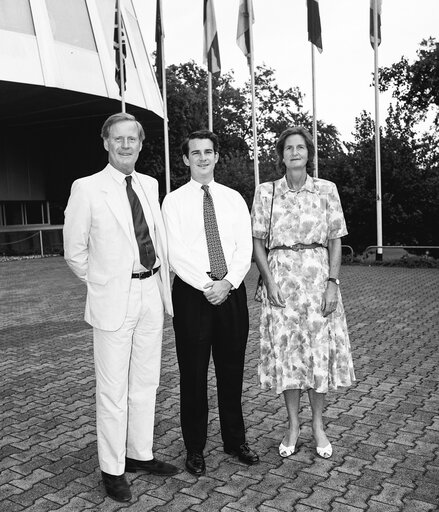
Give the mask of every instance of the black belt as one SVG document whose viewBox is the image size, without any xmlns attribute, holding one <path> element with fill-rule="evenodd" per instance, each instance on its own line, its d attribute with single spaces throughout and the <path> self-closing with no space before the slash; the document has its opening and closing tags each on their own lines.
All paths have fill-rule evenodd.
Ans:
<svg viewBox="0 0 439 512">
<path fill-rule="evenodd" d="M 159 269 L 161 267 L 157 267 L 151 270 L 137 273 L 132 273 L 132 278 L 137 278 L 141 280 L 144 279 L 148 278 L 155 274 Z"/>
<path fill-rule="evenodd" d="M 299 243 L 292 246 L 286 246 L 284 245 L 280 246 L 276 246 L 270 249 L 270 251 L 278 249 L 281 250 L 291 250 L 296 251 L 308 249 L 312 249 L 320 247 L 323 247 L 323 245 L 319 243 L 305 244 L 304 244 Z"/>
</svg>

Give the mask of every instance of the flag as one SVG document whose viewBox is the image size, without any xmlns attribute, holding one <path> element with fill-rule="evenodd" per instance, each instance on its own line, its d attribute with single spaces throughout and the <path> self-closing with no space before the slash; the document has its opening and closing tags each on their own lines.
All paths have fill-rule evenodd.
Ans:
<svg viewBox="0 0 439 512">
<path fill-rule="evenodd" d="M 308 40 L 317 47 L 320 53 L 323 51 L 321 31 L 321 27 L 318 0 L 307 0 L 308 22 Z"/>
<path fill-rule="evenodd" d="M 126 74 L 125 61 L 127 54 L 125 29 L 122 17 L 120 14 L 121 28 L 121 40 L 119 43 L 119 4 L 118 0 L 116 0 L 115 13 L 114 33 L 113 42 L 113 47 L 115 51 L 115 80 L 119 88 L 119 93 L 122 97 L 121 69 L 121 63 L 123 67 L 123 90 L 126 91 Z M 119 51 L 119 44 L 121 44 L 122 52 Z M 122 59 L 122 63 L 120 62 Z"/>
<path fill-rule="evenodd" d="M 203 22 L 204 28 L 204 63 L 208 65 L 208 70 L 214 75 L 219 75 L 221 70 L 218 37 L 213 0 L 204 0 Z"/>
<path fill-rule="evenodd" d="M 237 39 L 237 44 L 247 58 L 248 62 L 250 62 L 250 56 L 252 51 L 250 37 L 250 23 L 254 24 L 254 15 L 252 3 L 252 0 L 240 0 L 238 16 Z"/>
<path fill-rule="evenodd" d="M 164 32 L 162 20 L 161 9 L 161 0 L 157 0 L 156 15 L 156 30 L 155 34 L 156 50 L 156 60 L 155 58 L 157 79 L 160 89 L 163 85 L 162 75 L 163 77 L 163 57 L 162 40 L 164 36 Z"/>
<path fill-rule="evenodd" d="M 375 0 L 370 0 L 370 42 L 373 49 L 374 47 L 374 14 Z M 381 12 L 382 0 L 377 0 L 377 9 L 378 21 L 377 25 L 378 27 L 378 31 L 377 46 L 379 46 L 381 42 Z"/>
</svg>

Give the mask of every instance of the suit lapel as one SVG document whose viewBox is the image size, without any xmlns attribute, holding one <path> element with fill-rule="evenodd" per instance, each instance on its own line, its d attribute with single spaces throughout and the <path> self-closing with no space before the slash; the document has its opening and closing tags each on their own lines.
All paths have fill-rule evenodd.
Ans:
<svg viewBox="0 0 439 512">
<path fill-rule="evenodd" d="M 130 234 L 129 225 L 127 220 L 125 211 L 122 204 L 119 192 L 114 181 L 109 172 L 105 169 L 103 174 L 104 178 L 101 189 L 105 195 L 105 199 L 109 207 L 116 219 L 118 221 L 126 235 L 129 240 L 131 239 Z"/>
<path fill-rule="evenodd" d="M 150 199 L 152 192 L 150 184 L 145 180 L 144 181 L 139 173 L 137 175 L 139 178 L 140 187 L 142 188 L 144 196 L 151 212 L 154 220 L 154 224 L 156 228 L 157 224 L 157 212 L 155 206 L 156 206 L 155 201 L 150 201 Z"/>
<path fill-rule="evenodd" d="M 161 215 L 160 208 L 158 201 L 152 200 L 154 192 L 152 188 L 152 185 L 139 174 L 137 174 L 139 177 L 139 182 L 142 189 L 145 197 L 150 209 L 154 221 L 154 225 L 155 235 L 158 253 L 161 260 L 163 259 L 162 242 L 163 233 L 161 229 L 162 223 L 162 219 Z"/>
</svg>

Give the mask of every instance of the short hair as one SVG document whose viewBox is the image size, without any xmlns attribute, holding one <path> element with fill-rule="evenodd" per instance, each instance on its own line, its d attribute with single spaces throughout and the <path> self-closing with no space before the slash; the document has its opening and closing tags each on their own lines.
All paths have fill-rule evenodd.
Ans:
<svg viewBox="0 0 439 512">
<path fill-rule="evenodd" d="M 283 131 L 279 137 L 276 143 L 277 161 L 276 165 L 277 165 L 278 170 L 285 174 L 286 170 L 286 167 L 283 161 L 283 154 L 284 150 L 285 142 L 288 137 L 292 135 L 300 135 L 304 138 L 308 152 L 308 160 L 306 166 L 306 170 L 311 173 L 314 169 L 314 164 L 315 148 L 312 136 L 308 130 L 302 126 L 293 126 Z"/>
<path fill-rule="evenodd" d="M 132 115 L 124 112 L 120 112 L 112 115 L 106 119 L 102 127 L 101 132 L 101 137 L 104 139 L 108 139 L 111 127 L 116 124 L 120 122 L 129 121 L 134 121 L 137 125 L 139 138 L 142 143 L 145 138 L 145 133 L 143 128 L 140 122 Z"/>
<path fill-rule="evenodd" d="M 215 153 L 219 153 L 219 142 L 218 138 L 216 134 L 209 130 L 199 130 L 189 134 L 182 144 L 181 147 L 182 154 L 188 157 L 189 151 L 189 144 L 190 140 L 197 139 L 208 139 L 212 141 Z"/>
</svg>

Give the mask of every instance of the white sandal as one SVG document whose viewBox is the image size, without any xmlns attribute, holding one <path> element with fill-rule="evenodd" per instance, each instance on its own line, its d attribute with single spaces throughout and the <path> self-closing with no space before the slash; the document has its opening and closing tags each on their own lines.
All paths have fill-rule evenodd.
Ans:
<svg viewBox="0 0 439 512">
<path fill-rule="evenodd" d="M 279 453 L 280 456 L 284 458 L 288 457 L 294 454 L 296 450 L 296 447 L 297 441 L 296 439 L 296 444 L 291 446 L 286 446 L 281 442 L 278 449 Z M 297 440 L 300 435 L 300 429 L 298 435 Z"/>
<path fill-rule="evenodd" d="M 316 447 L 316 451 L 319 456 L 325 459 L 327 459 L 331 457 L 333 453 L 333 451 L 331 443 L 328 443 L 328 445 L 324 447 Z"/>
</svg>

